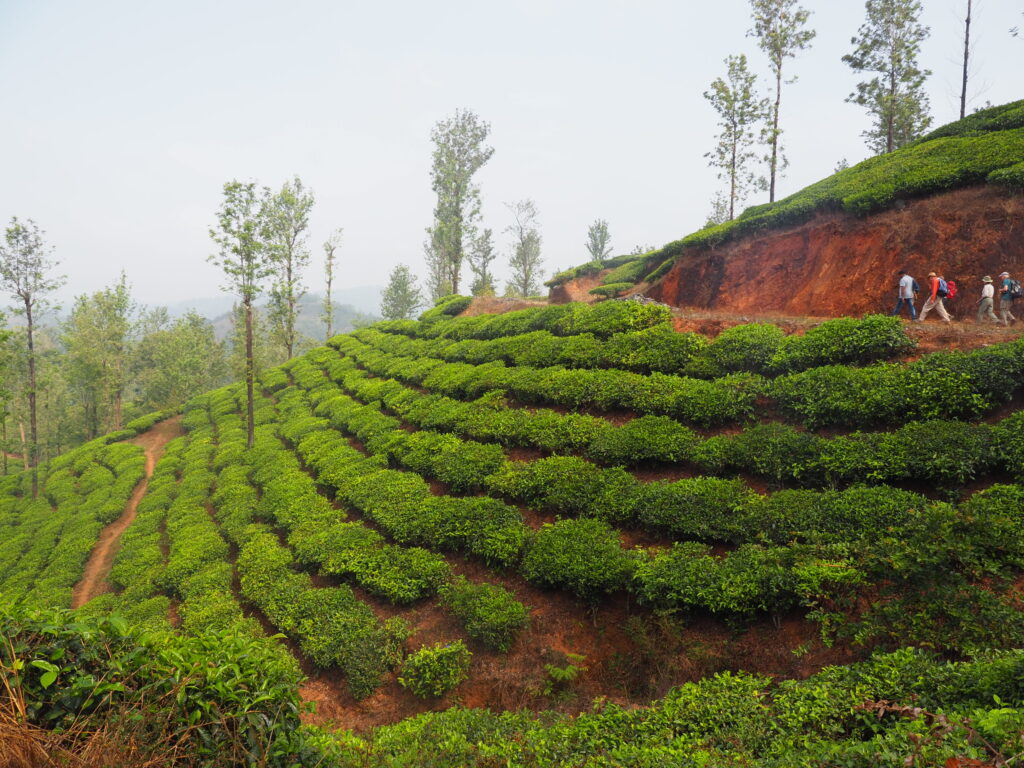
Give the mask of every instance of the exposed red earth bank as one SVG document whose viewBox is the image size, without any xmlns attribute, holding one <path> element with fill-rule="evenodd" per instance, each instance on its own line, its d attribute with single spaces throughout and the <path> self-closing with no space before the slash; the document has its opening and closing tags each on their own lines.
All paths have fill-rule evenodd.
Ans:
<svg viewBox="0 0 1024 768">
<path fill-rule="evenodd" d="M 894 209 L 862 217 L 843 212 L 823 212 L 801 225 L 755 233 L 714 247 L 694 248 L 683 255 L 664 277 L 646 290 L 645 295 L 673 306 L 758 315 L 771 312 L 800 316 L 834 317 L 890 310 L 895 300 L 895 272 L 905 268 L 925 290 L 927 273 L 933 271 L 957 282 L 962 294 L 952 303 L 955 316 L 970 317 L 985 274 L 995 278 L 1004 269 L 1016 275 L 1024 274 L 1024 195 L 982 185 L 907 202 Z M 591 275 L 554 288 L 551 293 L 551 302 L 578 300 L 600 281 Z"/>
</svg>

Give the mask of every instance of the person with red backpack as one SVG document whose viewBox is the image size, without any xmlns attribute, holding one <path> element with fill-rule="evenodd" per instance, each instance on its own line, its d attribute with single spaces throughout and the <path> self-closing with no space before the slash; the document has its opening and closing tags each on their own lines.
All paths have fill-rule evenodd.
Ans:
<svg viewBox="0 0 1024 768">
<path fill-rule="evenodd" d="M 1012 322 L 1015 323 L 1016 319 L 1012 313 L 1011 309 L 1014 301 L 1022 296 L 1022 289 L 1021 282 L 1017 280 L 1012 280 L 1008 272 L 1004 271 L 999 276 L 1001 280 L 1001 285 L 999 297 L 999 313 L 1001 322 L 1008 327 Z"/>
<path fill-rule="evenodd" d="M 923 322 L 928 312 L 934 308 L 942 319 L 947 323 L 951 323 L 951 318 L 944 306 L 942 300 L 948 293 L 948 284 L 933 271 L 928 274 L 929 284 L 929 295 L 923 306 L 917 322 Z"/>
</svg>

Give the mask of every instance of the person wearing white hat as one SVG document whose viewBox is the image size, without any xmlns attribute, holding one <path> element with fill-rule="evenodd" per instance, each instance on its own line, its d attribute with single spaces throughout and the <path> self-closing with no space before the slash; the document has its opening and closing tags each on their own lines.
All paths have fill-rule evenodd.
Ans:
<svg viewBox="0 0 1024 768">
<path fill-rule="evenodd" d="M 995 323 L 1000 322 L 993 311 L 994 293 L 993 279 L 987 275 L 982 278 L 982 288 L 981 297 L 978 302 L 977 322 L 982 323 L 986 320 L 990 320 Z"/>
<path fill-rule="evenodd" d="M 1012 312 L 1012 305 L 1015 299 L 1015 281 L 1011 280 L 1008 272 L 1004 271 L 999 276 L 1001 279 L 1001 283 L 999 307 L 999 316 L 1000 320 L 1005 326 L 1009 326 L 1012 322 L 1016 323 L 1016 319 Z"/>
</svg>

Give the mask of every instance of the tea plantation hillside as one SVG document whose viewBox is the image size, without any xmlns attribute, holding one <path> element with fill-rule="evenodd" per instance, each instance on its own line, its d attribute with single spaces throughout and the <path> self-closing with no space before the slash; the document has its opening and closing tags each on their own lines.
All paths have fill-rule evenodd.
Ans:
<svg viewBox="0 0 1024 768">
<path fill-rule="evenodd" d="M 1024 409 L 1024 337 L 974 350 L 917 355 L 899 320 L 890 317 L 840 318 L 790 337 L 766 323 L 736 326 L 713 338 L 673 331 L 668 307 L 631 301 L 555 305 L 495 315 L 459 316 L 469 300 L 452 296 L 416 321 L 385 322 L 347 334 L 259 377 L 254 447 L 246 449 L 245 390 L 236 384 L 193 399 L 183 411 L 184 435 L 168 443 L 106 577 L 111 589 L 72 613 L 64 611 L 101 528 L 116 517 L 142 475 L 139 448 L 119 441 L 165 415 L 83 447 L 40 468 L 42 493 L 32 501 L 24 474 L 0 482 L 0 661 L 9 721 L 27 720 L 49 733 L 77 718 L 116 724 L 123 743 L 151 727 L 179 764 L 515 766 L 812 766 L 997 765 L 1024 750 Z M 304 713 L 299 694 L 318 703 L 318 713 Z M 147 701 L 151 719 L 127 716 Z"/>
</svg>

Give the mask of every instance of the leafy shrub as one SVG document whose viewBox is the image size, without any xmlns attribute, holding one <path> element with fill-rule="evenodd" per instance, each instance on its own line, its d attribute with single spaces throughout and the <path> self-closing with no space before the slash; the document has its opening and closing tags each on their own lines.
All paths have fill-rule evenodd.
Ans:
<svg viewBox="0 0 1024 768">
<path fill-rule="evenodd" d="M 1020 410 L 1003 420 L 993 429 L 993 450 L 1010 473 L 1017 478 L 1018 482 L 1024 482 L 1024 410 Z"/>
<path fill-rule="evenodd" d="M 398 680 L 401 685 L 417 696 L 425 698 L 442 696 L 466 679 L 471 661 L 471 654 L 462 641 L 458 640 L 447 644 L 438 643 L 430 647 L 424 646 L 406 658 L 402 665 Z"/>
<path fill-rule="evenodd" d="M 260 761 L 271 766 L 291 765 L 295 755 L 307 750 L 299 717 L 303 709 L 297 689 L 301 676 L 293 660 L 280 647 L 265 640 L 228 633 L 205 633 L 199 636 L 183 636 L 166 632 L 147 634 L 130 627 L 123 618 L 0 608 L 0 634 L 7 640 L 0 648 L 0 665 L 5 683 L 16 688 L 28 721 L 43 728 L 92 730 L 107 726 L 139 727 L 132 742 L 140 746 L 155 742 L 210 766 L 235 765 L 240 754 L 259 756 Z M 24 665 L 22 674 L 8 675 L 16 660 Z M 140 724 L 140 712 L 147 713 Z"/>
<path fill-rule="evenodd" d="M 614 282 L 600 285 L 590 289 L 589 294 L 607 298 L 613 298 L 626 292 L 634 287 L 634 282 Z"/>
<path fill-rule="evenodd" d="M 458 315 L 466 309 L 472 303 L 472 297 L 453 295 L 438 298 L 433 308 L 422 313 L 420 317 L 420 321 L 426 321 L 437 320 Z"/>
<path fill-rule="evenodd" d="M 746 324 L 732 327 L 723 331 L 707 346 L 702 350 L 700 357 L 707 361 L 719 375 L 737 372 L 765 373 L 771 369 L 772 361 L 785 337 L 780 327 L 769 324 Z"/>
<path fill-rule="evenodd" d="M 514 598 L 512 593 L 500 586 L 486 583 L 473 584 L 463 577 L 458 577 L 441 590 L 441 598 L 446 607 L 463 622 L 469 636 L 503 652 L 507 652 L 515 638 L 529 623 L 529 609 Z"/>
<path fill-rule="evenodd" d="M 1021 162 L 1005 168 L 994 170 L 987 176 L 987 182 L 1015 190 L 1024 190 L 1024 162 Z"/>
<path fill-rule="evenodd" d="M 647 268 L 647 261 L 644 255 L 629 261 L 626 261 L 615 267 L 602 279 L 602 285 L 608 285 L 622 283 L 630 285 L 640 282 Z"/>
<path fill-rule="evenodd" d="M 758 497 L 742 481 L 717 478 L 696 477 L 673 482 L 663 481 L 638 485 L 634 509 L 637 522 L 646 529 L 663 531 L 674 537 L 722 541 L 741 541 L 749 537 L 751 532 L 743 513 Z"/>
<path fill-rule="evenodd" d="M 723 558 L 714 558 L 706 545 L 688 542 L 675 544 L 671 549 L 659 552 L 639 562 L 634 577 L 636 591 L 640 600 L 667 609 L 704 608 L 713 612 L 743 614 L 761 610 L 783 610 L 795 602 L 790 553 L 785 548 L 767 548 L 746 544 Z"/>
<path fill-rule="evenodd" d="M 688 459 L 699 438 L 692 430 L 667 417 L 647 415 L 632 420 L 619 427 L 608 428 L 599 432 L 586 448 L 587 455 L 595 460 L 605 464 L 634 465 L 653 460 L 671 462 L 679 462 Z"/>
<path fill-rule="evenodd" d="M 630 474 L 621 469 L 604 470 L 578 457 L 552 457 L 529 462 L 507 462 L 499 471 L 487 479 L 489 492 L 510 497 L 530 505 L 561 514 L 586 515 L 616 522 L 626 520 L 631 513 L 637 482 Z"/>
<path fill-rule="evenodd" d="M 706 337 L 692 333 L 678 333 L 667 325 L 659 325 L 641 331 L 613 335 L 605 343 L 603 349 L 604 365 L 645 372 L 679 373 L 697 355 L 709 345 Z"/>
<path fill-rule="evenodd" d="M 809 329 L 803 336 L 791 335 L 784 338 L 770 361 L 769 367 L 776 372 L 793 372 L 823 365 L 843 363 L 864 363 L 897 356 L 905 353 L 916 344 L 906 335 L 903 324 L 899 318 L 883 315 L 870 315 L 863 318 L 836 318 Z"/>
<path fill-rule="evenodd" d="M 540 586 L 566 588 L 583 598 L 596 602 L 602 595 L 624 589 L 635 565 L 630 554 L 622 548 L 616 531 L 602 521 L 594 519 L 563 520 L 553 524 L 545 524 L 535 535 L 526 550 L 521 567 L 522 574 L 529 581 Z"/>
</svg>

